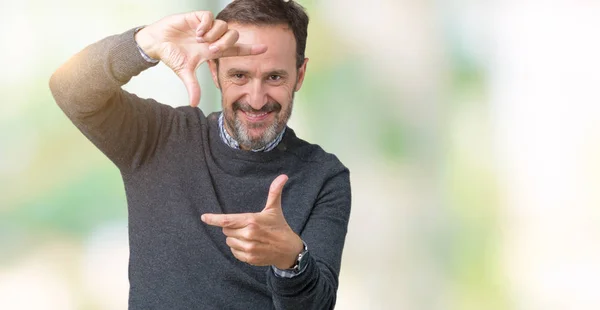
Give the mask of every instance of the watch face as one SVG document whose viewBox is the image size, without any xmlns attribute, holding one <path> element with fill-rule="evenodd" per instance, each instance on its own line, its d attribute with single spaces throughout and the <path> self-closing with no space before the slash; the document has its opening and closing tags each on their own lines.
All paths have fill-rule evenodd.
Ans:
<svg viewBox="0 0 600 310">
<path fill-rule="evenodd" d="M 297 265 L 298 271 L 303 270 L 307 264 L 309 259 L 308 260 L 309 252 L 306 250 L 304 250 L 299 256 Z"/>
</svg>

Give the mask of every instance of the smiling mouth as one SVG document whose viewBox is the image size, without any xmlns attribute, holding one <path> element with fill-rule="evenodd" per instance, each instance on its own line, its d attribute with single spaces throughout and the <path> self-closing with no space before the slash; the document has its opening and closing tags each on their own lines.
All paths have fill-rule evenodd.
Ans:
<svg viewBox="0 0 600 310">
<path fill-rule="evenodd" d="M 252 122 L 256 122 L 265 120 L 272 112 L 265 112 L 257 113 L 247 112 L 242 110 L 241 112 L 245 115 L 247 120 Z"/>
</svg>

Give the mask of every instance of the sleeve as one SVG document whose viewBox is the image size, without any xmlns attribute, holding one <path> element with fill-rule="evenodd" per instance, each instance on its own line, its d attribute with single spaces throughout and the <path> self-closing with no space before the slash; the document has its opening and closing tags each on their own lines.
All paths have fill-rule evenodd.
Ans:
<svg viewBox="0 0 600 310">
<path fill-rule="evenodd" d="M 170 125 L 177 121 L 176 109 L 159 103 L 151 99 L 143 99 L 121 89 L 132 77 L 155 65 L 144 60 L 137 47 L 134 37 L 135 28 L 124 33 L 108 37 L 85 48 L 70 59 L 53 74 L 50 80 L 50 89 L 57 104 L 78 129 L 114 163 L 122 170 L 132 170 L 149 160 L 158 148 L 160 143 L 164 141 Z"/>
<path fill-rule="evenodd" d="M 301 234 L 301 238 L 306 243 L 310 254 L 308 264 L 303 272 L 292 278 L 285 278 L 279 277 L 270 269 L 267 278 L 267 284 L 273 295 L 273 301 L 276 309 L 333 309 L 336 302 L 339 275 L 342 255 L 349 218 L 351 205 L 351 190 L 348 170 L 344 169 L 324 183 L 323 187 L 317 199 L 312 212 Z"/>
</svg>

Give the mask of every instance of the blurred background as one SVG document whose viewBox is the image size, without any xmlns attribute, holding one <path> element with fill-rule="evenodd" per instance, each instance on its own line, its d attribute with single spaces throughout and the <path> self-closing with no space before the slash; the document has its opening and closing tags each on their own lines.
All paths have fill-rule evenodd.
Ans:
<svg viewBox="0 0 600 310">
<path fill-rule="evenodd" d="M 300 136 L 335 154 L 351 169 L 353 207 L 341 271 L 337 309 L 533 309 L 600 309 L 600 35 L 600 1 L 401 0 L 303 0 L 311 18 L 307 54 L 310 59 L 305 85 L 297 97 L 291 125 Z M 49 77 L 60 64 L 90 43 L 171 14 L 203 9 L 218 12 L 228 1 L 190 0 L 169 1 L 139 0 L 74 1 L 0 0 L 0 95 L 0 302 L 0 309 L 126 309 L 128 289 L 127 268 L 128 250 L 125 194 L 118 170 L 70 123 L 55 104 L 48 88 Z M 133 79 L 125 89 L 175 106 L 188 104 L 184 86 L 163 64 Z M 203 90 L 201 107 L 206 113 L 219 110 L 219 97 L 203 65 L 198 73 Z"/>
</svg>

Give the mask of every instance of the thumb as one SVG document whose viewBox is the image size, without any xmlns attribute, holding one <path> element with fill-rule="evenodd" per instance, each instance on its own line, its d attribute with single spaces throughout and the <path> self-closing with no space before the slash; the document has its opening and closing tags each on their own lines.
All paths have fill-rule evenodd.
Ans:
<svg viewBox="0 0 600 310">
<path fill-rule="evenodd" d="M 197 107 L 200 101 L 201 91 L 200 86 L 197 79 L 195 70 L 189 68 L 185 68 L 177 72 L 176 73 L 181 80 L 184 84 L 188 93 L 189 100 L 192 107 Z"/>
<path fill-rule="evenodd" d="M 288 176 L 284 174 L 279 176 L 272 182 L 270 187 L 266 204 L 264 210 L 276 209 L 281 209 L 281 200 L 282 190 L 288 179 Z"/>
</svg>

